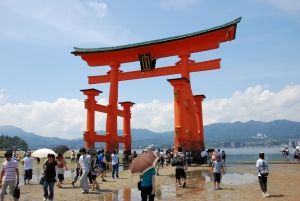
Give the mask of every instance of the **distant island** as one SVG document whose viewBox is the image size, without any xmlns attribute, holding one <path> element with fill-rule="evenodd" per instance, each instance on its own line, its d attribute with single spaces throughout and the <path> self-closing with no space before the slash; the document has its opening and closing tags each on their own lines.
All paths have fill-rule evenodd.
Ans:
<svg viewBox="0 0 300 201">
<path fill-rule="evenodd" d="M 274 146 L 283 144 L 287 144 L 291 141 L 300 141 L 300 122 L 296 122 L 287 120 L 277 120 L 269 122 L 251 121 L 246 122 L 224 123 L 216 123 L 204 126 L 205 142 L 206 146 L 219 147 L 226 142 L 232 143 L 237 142 L 242 143 L 246 146 Z M 4 126 L 0 126 L 0 135 L 15 137 L 16 136 L 25 140 L 30 148 L 32 149 L 45 147 L 52 148 L 58 145 L 65 144 L 71 148 L 75 148 L 77 149 L 84 146 L 83 138 L 78 138 L 73 140 L 57 138 L 58 137 L 44 137 L 34 133 L 26 132 L 20 128 L 9 125 Z M 154 147 L 159 147 L 168 148 L 173 147 L 174 132 L 172 131 L 157 133 L 146 129 L 138 129 L 132 128 L 132 145 L 133 149 L 141 147 L 145 147 L 150 144 L 154 144 Z M 96 143 L 96 147 L 103 147 L 105 143 Z M 122 135 L 122 130 L 118 130 L 118 134 Z M 96 133 L 105 133 L 105 131 L 99 131 Z M 83 131 L 78 131 L 78 133 L 83 133 Z"/>
</svg>

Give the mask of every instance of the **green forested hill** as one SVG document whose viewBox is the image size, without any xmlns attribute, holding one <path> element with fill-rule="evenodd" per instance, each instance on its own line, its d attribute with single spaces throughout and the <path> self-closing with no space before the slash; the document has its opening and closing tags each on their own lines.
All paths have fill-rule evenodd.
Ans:
<svg viewBox="0 0 300 201">
<path fill-rule="evenodd" d="M 14 149 L 23 149 L 27 150 L 28 146 L 28 145 L 25 140 L 21 139 L 21 138 L 16 136 L 12 137 L 5 135 L 2 134 L 0 137 L 0 149 L 5 149 L 9 148 Z"/>
</svg>

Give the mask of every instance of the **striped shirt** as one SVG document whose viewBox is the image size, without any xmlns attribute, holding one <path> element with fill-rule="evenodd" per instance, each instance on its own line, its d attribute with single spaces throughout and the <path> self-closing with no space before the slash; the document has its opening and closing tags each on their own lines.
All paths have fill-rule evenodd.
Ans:
<svg viewBox="0 0 300 201">
<path fill-rule="evenodd" d="M 2 163 L 2 170 L 6 171 L 5 172 L 3 179 L 3 181 L 12 181 L 16 180 L 16 170 L 18 167 L 18 166 L 17 162 L 12 159 L 10 161 L 6 161 Z"/>
</svg>

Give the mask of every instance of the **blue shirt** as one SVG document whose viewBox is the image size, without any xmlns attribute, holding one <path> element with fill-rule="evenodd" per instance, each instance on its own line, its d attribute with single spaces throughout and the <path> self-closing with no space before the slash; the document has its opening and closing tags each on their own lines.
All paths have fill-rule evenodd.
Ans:
<svg viewBox="0 0 300 201">
<path fill-rule="evenodd" d="M 102 167 L 102 162 L 104 158 L 104 155 L 102 154 L 101 153 L 98 157 L 98 163 L 99 161 L 98 165 Z"/>
<path fill-rule="evenodd" d="M 142 181 L 141 186 L 145 187 L 153 185 L 152 184 L 152 176 L 156 174 L 155 168 L 153 168 L 149 170 L 142 175 Z"/>
</svg>

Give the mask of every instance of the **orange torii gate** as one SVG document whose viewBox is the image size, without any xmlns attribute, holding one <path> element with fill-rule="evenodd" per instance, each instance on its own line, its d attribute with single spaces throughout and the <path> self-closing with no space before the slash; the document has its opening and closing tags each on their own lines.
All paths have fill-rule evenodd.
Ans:
<svg viewBox="0 0 300 201">
<path fill-rule="evenodd" d="M 230 22 L 210 29 L 184 35 L 146 42 L 120 46 L 103 48 L 73 48 L 76 50 L 72 54 L 79 56 L 91 67 L 109 65 L 111 69 L 107 73 L 107 75 L 91 76 L 88 77 L 88 84 L 110 83 L 109 98 L 109 102 L 107 106 L 101 105 L 96 103 L 95 98 L 102 92 L 95 89 L 90 89 L 80 90 L 88 97 L 85 101 L 85 107 L 87 110 L 87 117 L 86 130 L 84 134 L 84 138 L 86 142 L 86 147 L 94 147 L 94 142 L 106 142 L 106 149 L 109 153 L 115 149 L 118 149 L 119 143 L 124 143 L 124 151 L 131 153 L 131 132 L 130 123 L 131 113 L 130 108 L 135 104 L 131 102 L 121 102 L 122 110 L 118 109 L 118 87 L 119 81 L 121 81 L 177 74 L 182 76 L 176 79 L 167 79 L 174 88 L 174 145 L 175 149 L 181 146 L 185 150 L 189 148 L 198 151 L 205 148 L 204 143 L 203 121 L 202 114 L 202 102 L 205 97 L 204 95 L 193 95 L 190 80 L 190 73 L 194 72 L 217 69 L 220 69 L 220 58 L 202 62 L 196 62 L 189 59 L 192 53 L 205 51 L 219 48 L 220 43 L 230 41 L 235 39 L 237 23 L 241 22 L 241 17 Z M 95 131 L 95 112 L 103 112 L 107 114 L 106 125 L 106 134 L 98 135 Z M 180 59 L 175 65 L 165 67 L 153 68 L 153 59 L 163 58 L 177 55 Z M 120 68 L 121 63 L 141 61 L 142 71 L 123 72 Z M 123 136 L 118 136 L 117 131 L 117 116 L 123 117 Z"/>
</svg>

